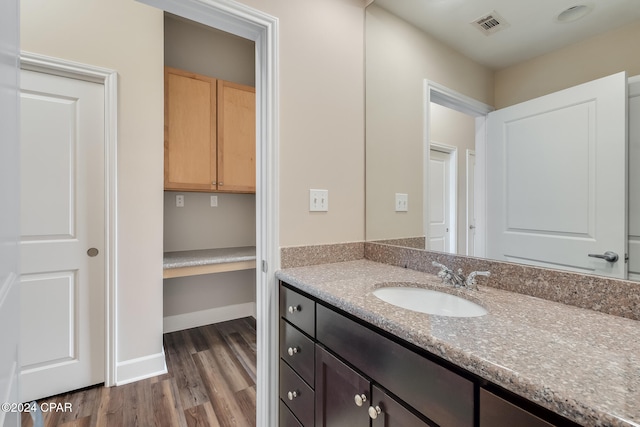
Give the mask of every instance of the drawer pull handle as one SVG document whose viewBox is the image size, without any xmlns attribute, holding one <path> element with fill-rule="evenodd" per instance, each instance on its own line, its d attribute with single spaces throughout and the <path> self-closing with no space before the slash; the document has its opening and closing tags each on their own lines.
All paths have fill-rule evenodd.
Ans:
<svg viewBox="0 0 640 427">
<path fill-rule="evenodd" d="M 288 399 L 291 401 L 298 397 L 299 396 L 299 392 L 297 391 L 289 391 L 287 394 Z"/>
<path fill-rule="evenodd" d="M 361 395 L 356 394 L 354 398 L 355 404 L 360 408 L 367 399 L 365 394 L 359 394 Z"/>
<path fill-rule="evenodd" d="M 288 311 L 290 314 L 294 314 L 296 312 L 302 311 L 299 305 L 296 306 L 290 306 L 288 307 Z"/>
<path fill-rule="evenodd" d="M 382 412 L 380 407 L 376 405 L 375 407 L 371 406 L 369 407 L 368 412 L 369 415 L 371 419 L 376 419 L 381 413 Z"/>
<path fill-rule="evenodd" d="M 300 352 L 300 349 L 297 347 L 289 347 L 287 351 L 287 353 L 290 355 L 288 356 L 292 356 Z"/>
</svg>

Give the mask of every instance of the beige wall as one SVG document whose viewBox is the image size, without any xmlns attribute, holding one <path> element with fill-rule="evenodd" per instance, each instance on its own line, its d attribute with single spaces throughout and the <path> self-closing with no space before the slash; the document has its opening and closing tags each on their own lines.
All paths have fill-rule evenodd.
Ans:
<svg viewBox="0 0 640 427">
<path fill-rule="evenodd" d="M 366 236 L 368 240 L 423 236 L 423 120 L 424 80 L 428 79 L 487 104 L 493 104 L 493 72 L 461 55 L 418 29 L 374 5 L 368 7 L 366 13 L 366 106 L 367 116 L 366 129 L 367 139 L 366 162 L 367 167 Z M 396 213 L 394 207 L 395 193 L 409 193 L 409 212 Z"/>
<path fill-rule="evenodd" d="M 21 5 L 22 49 L 38 53 L 114 69 L 119 73 L 118 197 L 118 362 L 159 354 L 162 344 L 163 157 L 163 12 L 131 0 L 61 0 L 54 2 L 42 0 L 23 0 Z M 364 83 L 363 70 L 364 4 L 362 0 L 245 0 L 246 4 L 279 18 L 280 148 L 280 245 L 287 246 L 364 240 Z M 330 193 L 330 212 L 316 215 L 308 212 L 308 188 L 327 188 Z"/>
<path fill-rule="evenodd" d="M 290 246 L 364 240 L 364 67 L 364 0 L 242 0 L 241 2 L 279 18 L 280 152 L 280 246 Z M 329 213 L 309 213 L 309 192 L 312 188 L 329 190 Z"/>
<path fill-rule="evenodd" d="M 160 353 L 162 349 L 162 228 L 163 130 L 163 79 L 162 12 L 131 0 L 61 0 L 53 2 L 44 0 L 22 0 L 21 5 L 21 46 L 24 50 L 112 69 L 118 71 L 118 221 L 117 334 L 118 362 Z"/>
<path fill-rule="evenodd" d="M 620 28 L 573 45 L 496 72 L 495 77 L 495 107 L 501 108 L 622 71 L 626 70 L 629 76 L 640 74 L 640 57 L 638 44 L 640 40 L 640 20 Z"/>
</svg>

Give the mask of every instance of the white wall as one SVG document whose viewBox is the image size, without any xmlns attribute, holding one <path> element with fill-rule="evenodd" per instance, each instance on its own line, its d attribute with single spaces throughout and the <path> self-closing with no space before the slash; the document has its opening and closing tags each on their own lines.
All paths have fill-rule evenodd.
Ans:
<svg viewBox="0 0 640 427">
<path fill-rule="evenodd" d="M 21 5 L 21 46 L 24 50 L 117 70 L 119 77 L 118 104 L 118 206 L 117 345 L 118 381 L 151 374 L 163 369 L 162 344 L 162 216 L 163 148 L 163 12 L 130 0 L 62 0 L 54 2 L 43 0 L 22 0 Z"/>
<path fill-rule="evenodd" d="M 366 108 L 367 114 L 366 129 L 367 139 L 366 162 L 367 166 L 366 237 L 371 240 L 424 236 L 423 223 L 423 197 L 424 79 L 430 80 L 487 104 L 493 104 L 493 72 L 461 55 L 425 33 L 382 9 L 374 4 L 366 9 Z M 409 194 L 409 211 L 405 213 L 395 213 L 393 198 L 396 192 Z"/>
<path fill-rule="evenodd" d="M 19 291 L 19 249 L 18 245 L 19 235 L 20 178 L 19 167 L 19 76 L 18 72 L 19 64 L 19 31 L 18 27 L 19 5 L 18 0 L 3 1 L 0 4 L 0 118 L 0 184 L 0 259 L 0 339 L 2 343 L 0 347 L 0 402 L 18 402 L 18 386 L 19 314 L 20 300 Z M 0 427 L 20 426 L 20 414 L 0 411 Z"/>
</svg>

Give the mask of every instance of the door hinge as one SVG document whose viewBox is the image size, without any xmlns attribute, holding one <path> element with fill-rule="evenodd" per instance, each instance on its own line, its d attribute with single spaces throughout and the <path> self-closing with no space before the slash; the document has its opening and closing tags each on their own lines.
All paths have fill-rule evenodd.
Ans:
<svg viewBox="0 0 640 427">
<path fill-rule="evenodd" d="M 268 269 L 268 264 L 266 260 L 262 260 L 261 264 L 262 266 L 262 271 L 265 273 L 267 273 Z"/>
</svg>

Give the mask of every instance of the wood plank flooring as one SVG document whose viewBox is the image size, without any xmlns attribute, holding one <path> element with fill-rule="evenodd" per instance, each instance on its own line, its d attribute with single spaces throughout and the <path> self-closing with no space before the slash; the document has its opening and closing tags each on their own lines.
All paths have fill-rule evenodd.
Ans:
<svg viewBox="0 0 640 427">
<path fill-rule="evenodd" d="M 228 427 L 248 427 L 256 425 L 256 342 L 255 319 L 249 317 L 241 319 L 165 334 L 164 345 L 168 374 L 117 387 L 97 386 L 44 399 L 38 403 L 72 403 L 72 412 L 43 412 L 44 426 L 78 427 L 129 426 Z M 22 426 L 30 427 L 34 425 L 30 415 L 22 413 Z"/>
</svg>

